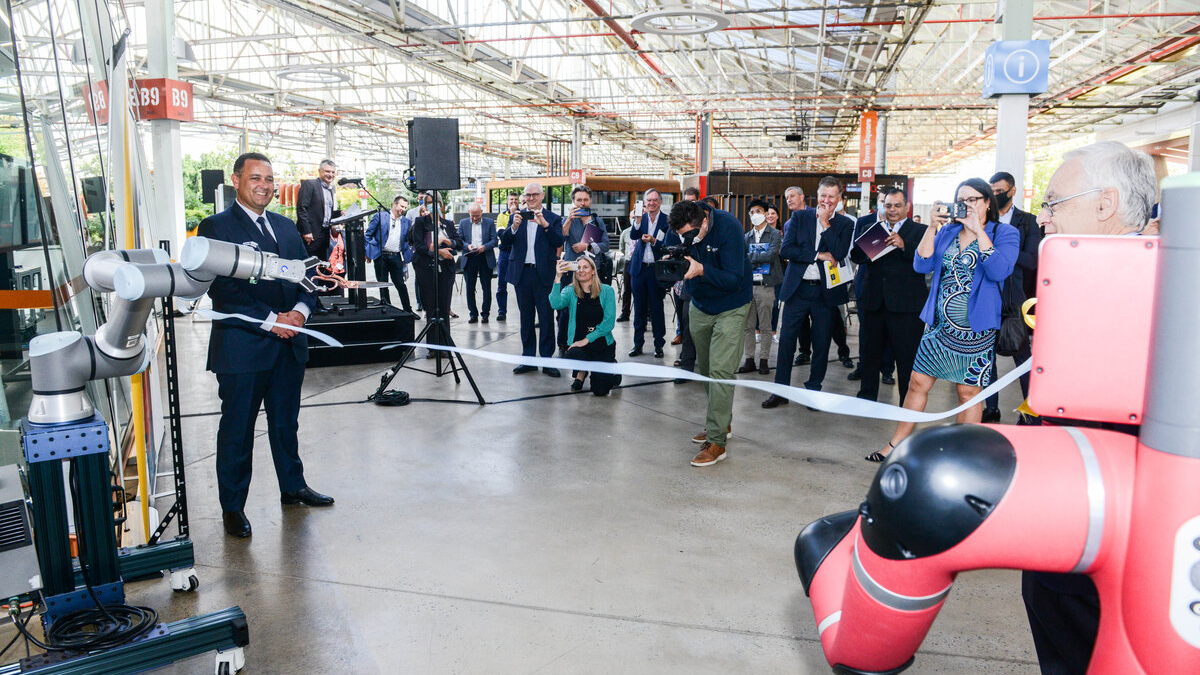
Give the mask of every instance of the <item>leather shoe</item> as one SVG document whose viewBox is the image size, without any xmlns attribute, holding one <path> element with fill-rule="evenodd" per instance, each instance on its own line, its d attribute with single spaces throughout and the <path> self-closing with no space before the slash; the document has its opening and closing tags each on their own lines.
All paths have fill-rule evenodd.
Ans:
<svg viewBox="0 0 1200 675">
<path fill-rule="evenodd" d="M 483 316 L 480 321 L 484 324 L 488 324 L 489 320 L 488 316 Z"/>
<path fill-rule="evenodd" d="M 473 316 L 469 317 L 468 322 L 469 324 L 473 324 L 477 323 L 479 319 L 478 318 L 477 316 Z"/>
<path fill-rule="evenodd" d="M 882 375 L 881 380 L 882 384 L 887 385 L 896 385 L 896 380 L 893 376 L 889 375 Z"/>
<path fill-rule="evenodd" d="M 630 320 L 630 316 L 627 314 L 622 314 L 614 321 L 619 322 L 627 322 Z"/>
<path fill-rule="evenodd" d="M 762 408 L 767 409 L 775 408 L 782 405 L 786 405 L 791 402 L 787 399 L 773 394 L 761 403 Z"/>
<path fill-rule="evenodd" d="M 855 366 L 853 359 L 848 357 L 840 359 L 841 364 L 846 368 L 853 369 Z"/>
<path fill-rule="evenodd" d="M 770 374 L 770 369 L 769 364 L 767 359 L 759 359 L 759 366 L 758 370 L 759 374 L 767 375 Z"/>
<path fill-rule="evenodd" d="M 1001 414 L 999 409 L 993 408 L 985 408 L 982 413 L 981 423 L 995 423 L 1001 421 Z"/>
<path fill-rule="evenodd" d="M 531 372 L 534 372 L 538 369 L 534 366 L 528 365 L 519 365 L 513 369 L 513 374 L 523 374 Z"/>
<path fill-rule="evenodd" d="M 799 366 L 809 364 L 811 361 L 811 357 L 809 354 L 801 353 L 796 356 L 796 357 L 793 363 L 794 366 Z"/>
<path fill-rule="evenodd" d="M 497 315 L 497 321 L 500 322 L 506 322 L 506 315 L 505 313 L 501 313 Z"/>
<path fill-rule="evenodd" d="M 860 369 L 856 368 L 852 372 L 848 374 L 847 379 L 851 381 L 858 381 L 862 379 L 862 374 Z"/>
<path fill-rule="evenodd" d="M 634 357 L 639 356 L 643 354 L 643 348 L 640 346 L 634 346 L 628 353 L 628 357 Z"/>
<path fill-rule="evenodd" d="M 676 335 L 670 344 L 675 345 L 681 345 L 683 340 L 682 335 Z"/>
<path fill-rule="evenodd" d="M 664 358 L 664 350 L 661 348 L 656 348 L 654 351 L 654 357 L 657 358 Z"/>
<path fill-rule="evenodd" d="M 738 368 L 735 372 L 738 374 L 750 373 L 756 370 L 753 358 L 747 358 L 742 366 Z"/>
<path fill-rule="evenodd" d="M 547 368 L 542 368 L 542 372 L 546 375 L 553 378 L 557 378 L 561 376 L 560 372 L 557 368 L 545 367 Z"/>
<path fill-rule="evenodd" d="M 281 504 L 288 505 L 301 504 L 312 507 L 321 507 L 333 505 L 335 500 L 331 497 L 316 492 L 309 487 L 305 487 L 298 491 L 294 492 L 281 492 Z"/>
<path fill-rule="evenodd" d="M 223 523 L 225 532 L 232 537 L 244 538 L 251 536 L 252 532 L 251 526 L 243 511 L 225 511 L 223 514 Z"/>
</svg>

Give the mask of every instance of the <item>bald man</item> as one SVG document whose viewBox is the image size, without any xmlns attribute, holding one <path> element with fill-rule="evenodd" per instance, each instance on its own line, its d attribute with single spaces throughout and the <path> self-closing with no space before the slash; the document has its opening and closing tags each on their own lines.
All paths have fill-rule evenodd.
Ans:
<svg viewBox="0 0 1200 675">
<path fill-rule="evenodd" d="M 459 223 L 459 233 L 462 238 L 465 254 L 460 257 L 460 266 L 464 276 L 469 314 L 468 323 L 488 323 L 491 307 L 491 279 L 496 266 L 495 249 L 499 242 L 494 219 L 482 217 L 482 210 L 480 204 L 474 203 L 468 207 L 468 216 Z M 483 294 L 482 314 L 478 311 L 475 294 L 476 284 L 481 285 Z"/>
</svg>

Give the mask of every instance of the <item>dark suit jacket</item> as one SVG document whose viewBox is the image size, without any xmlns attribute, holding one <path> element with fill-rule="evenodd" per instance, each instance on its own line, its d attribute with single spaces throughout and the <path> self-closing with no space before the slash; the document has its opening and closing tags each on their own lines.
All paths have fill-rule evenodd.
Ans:
<svg viewBox="0 0 1200 675">
<path fill-rule="evenodd" d="M 858 308 L 870 311 L 886 311 L 920 313 L 929 294 L 924 275 L 913 271 L 913 255 L 927 227 L 907 219 L 900 224 L 899 233 L 904 242 L 904 249 L 894 249 L 873 262 L 859 247 L 851 245 L 850 258 L 861 266 L 856 273 L 856 280 L 863 278 Z M 876 222 L 876 217 L 868 216 L 857 221 L 853 237 L 855 239 Z"/>
<path fill-rule="evenodd" d="M 782 283 L 783 277 L 782 264 L 780 258 L 782 235 L 776 228 L 766 225 L 764 229 L 760 243 L 767 244 L 767 251 L 763 253 L 751 252 L 750 247 L 755 241 L 754 228 L 744 234 L 747 250 L 747 256 L 752 265 L 752 270 L 763 263 L 769 263 L 769 272 L 763 275 L 764 286 L 776 286 Z"/>
<path fill-rule="evenodd" d="M 527 272 L 525 265 L 528 249 L 528 226 L 537 228 L 534 243 L 535 272 L 540 283 L 548 289 L 552 286 L 555 275 L 557 255 L 557 249 L 563 245 L 562 224 L 562 217 L 543 207 L 542 214 L 550 227 L 543 228 L 535 222 L 522 222 L 515 234 L 511 225 L 501 233 L 501 241 L 506 245 L 511 245 L 506 281 L 514 286 L 518 285 L 523 274 Z"/>
<path fill-rule="evenodd" d="M 454 261 L 435 256 L 430 250 L 430 242 L 442 238 L 435 234 L 431 215 L 424 215 L 417 218 L 409 229 L 408 238 L 413 251 L 412 263 L 414 268 L 431 269 L 434 265 L 435 260 L 441 263 L 440 273 L 454 274 L 456 265 Z M 462 249 L 462 242 L 452 220 L 441 218 L 443 232 L 438 234 L 446 236 L 453 242 L 449 245 L 445 244 L 439 244 L 438 248 L 458 251 Z"/>
<path fill-rule="evenodd" d="M 655 223 L 651 225 L 648 212 L 643 213 L 637 225 L 630 227 L 629 236 L 634 245 L 629 255 L 628 266 L 630 273 L 635 275 L 641 272 L 643 264 L 643 255 L 647 244 L 641 241 L 641 235 L 650 234 L 655 236 L 655 243 L 651 244 L 654 259 L 658 261 L 665 253 L 664 249 L 669 246 L 675 246 L 681 243 L 680 238 L 669 228 L 667 215 L 660 210 Z M 660 241 L 658 237 L 662 231 L 666 233 Z"/>
<path fill-rule="evenodd" d="M 392 217 L 390 211 L 381 211 L 372 217 L 364 234 L 365 242 L 365 254 L 368 259 L 375 260 L 382 256 L 383 249 L 389 236 L 392 223 Z M 406 216 L 400 216 L 400 252 L 402 259 L 406 264 L 411 261 L 413 251 L 407 236 L 411 223 Z"/>
<path fill-rule="evenodd" d="M 288 341 L 256 325 L 239 320 L 224 320 L 212 322 L 207 368 L 215 373 L 224 374 L 256 372 L 272 368 L 282 349 L 291 349 L 299 363 L 307 363 L 307 336 L 300 332 Z M 208 293 L 217 312 L 242 314 L 264 321 L 272 311 L 278 314 L 291 311 L 299 301 L 312 309 L 317 303 L 314 295 L 289 282 L 258 280 L 254 282 L 217 276 Z M 267 241 L 257 226 L 236 202 L 224 211 L 204 219 L 199 225 L 198 234 L 205 237 L 268 250 L 275 245 Z M 306 250 L 293 222 L 284 216 L 268 211 L 266 215 L 278 243 L 279 257 L 287 259 L 303 259 L 307 257 Z"/>
<path fill-rule="evenodd" d="M 458 233 L 462 243 L 463 254 L 459 260 L 460 269 L 464 269 L 468 260 L 474 257 L 485 256 L 488 268 L 494 270 L 496 266 L 496 259 L 494 250 L 498 244 L 499 240 L 494 219 L 482 217 L 480 225 L 482 229 L 482 244 L 486 250 L 482 253 L 472 254 L 467 253 L 468 248 L 471 244 L 474 226 L 469 217 L 461 220 L 458 227 Z"/>
<path fill-rule="evenodd" d="M 328 238 L 328 230 L 324 226 L 324 196 L 322 192 L 321 181 L 315 178 L 301 181 L 296 203 L 297 219 L 296 225 L 300 233 L 313 235 L 315 239 Z M 331 218 L 340 216 L 341 212 L 337 210 L 335 202 Z"/>
<path fill-rule="evenodd" d="M 799 288 L 805 271 L 809 265 L 816 264 L 816 253 L 829 252 L 835 260 L 842 261 L 847 256 L 855 223 L 847 216 L 836 214 L 831 218 L 829 227 L 820 233 L 818 242 L 814 242 L 817 226 L 816 209 L 807 208 L 793 212 L 785 226 L 782 241 L 781 258 L 789 261 L 780 291 L 780 302 L 787 302 Z M 826 276 L 823 265 L 818 264 L 821 282 L 821 297 L 823 304 L 834 306 L 848 302 L 848 283 L 829 289 L 825 288 Z"/>
<path fill-rule="evenodd" d="M 1038 260 L 1038 254 L 1042 234 L 1034 215 L 1014 207 L 1011 224 L 1020 234 L 1020 247 L 1013 273 L 1007 281 L 1004 292 L 1011 302 L 1018 304 L 1023 303 L 1025 299 L 1036 295 L 1036 275 Z"/>
</svg>

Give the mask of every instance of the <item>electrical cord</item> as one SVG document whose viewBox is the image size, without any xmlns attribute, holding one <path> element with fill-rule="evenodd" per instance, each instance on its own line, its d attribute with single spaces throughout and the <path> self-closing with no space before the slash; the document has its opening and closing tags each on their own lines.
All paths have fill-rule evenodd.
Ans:
<svg viewBox="0 0 1200 675">
<path fill-rule="evenodd" d="M 10 650 L 23 635 L 28 624 L 34 613 L 31 611 L 22 622 L 18 622 L 19 610 L 16 614 L 10 613 L 9 618 L 18 630 L 17 634 L 0 650 L 0 659 Z"/>
</svg>

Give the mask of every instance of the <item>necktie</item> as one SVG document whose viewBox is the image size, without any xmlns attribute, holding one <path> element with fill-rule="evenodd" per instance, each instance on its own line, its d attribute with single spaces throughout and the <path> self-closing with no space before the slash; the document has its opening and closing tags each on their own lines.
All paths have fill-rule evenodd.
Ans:
<svg viewBox="0 0 1200 675">
<path fill-rule="evenodd" d="M 267 226 L 266 220 L 264 216 L 259 216 L 256 221 L 263 236 L 273 247 L 277 249 L 278 242 L 276 241 L 272 232 Z"/>
</svg>

